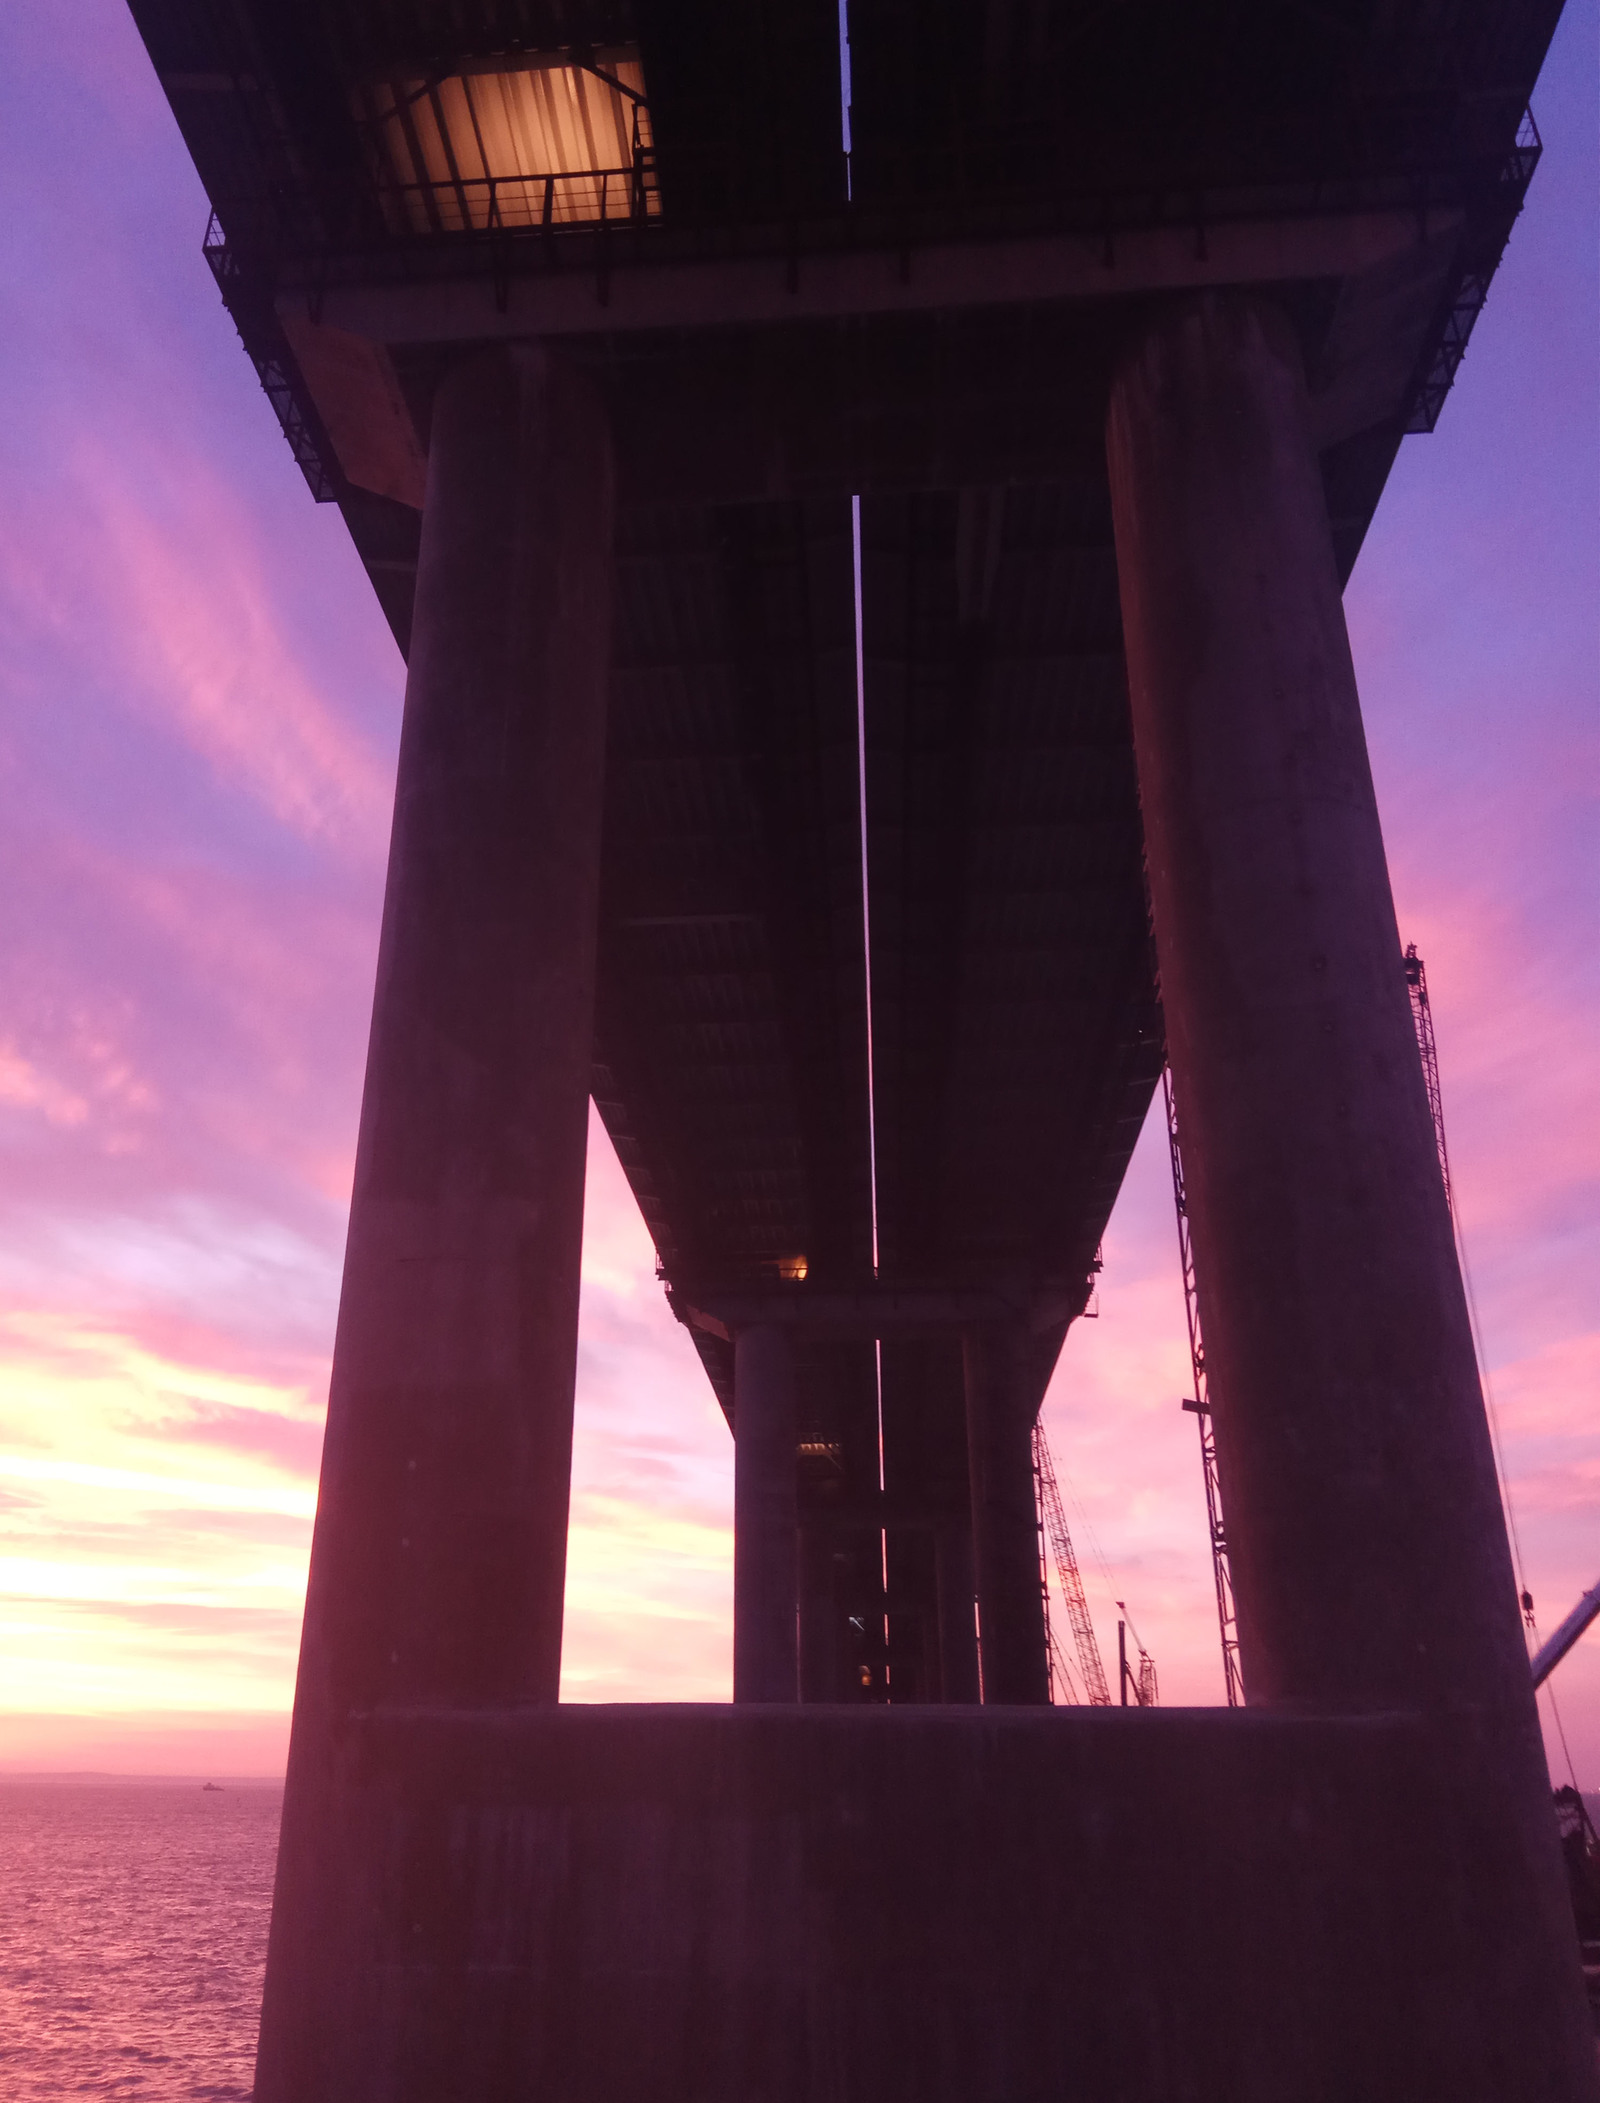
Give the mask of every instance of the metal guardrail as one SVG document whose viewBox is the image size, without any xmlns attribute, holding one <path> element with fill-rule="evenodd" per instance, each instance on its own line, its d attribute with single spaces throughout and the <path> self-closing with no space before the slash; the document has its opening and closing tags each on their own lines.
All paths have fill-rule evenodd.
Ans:
<svg viewBox="0 0 1600 2103">
<path fill-rule="evenodd" d="M 1512 149 L 1495 173 L 1497 200 L 1506 216 L 1497 236 L 1491 235 L 1480 253 L 1471 257 L 1437 329 L 1433 351 L 1417 384 L 1404 426 L 1406 434 L 1429 434 L 1435 427 L 1466 350 L 1472 330 L 1485 303 L 1491 281 L 1503 253 L 1511 222 L 1519 212 L 1542 153 L 1542 142 L 1530 108 L 1523 113 Z"/>
<path fill-rule="evenodd" d="M 313 408 L 303 399 L 298 378 L 271 304 L 252 297 L 249 281 L 236 253 L 229 247 L 218 214 L 212 211 L 203 245 L 203 254 L 296 461 L 316 502 L 332 502 L 338 498 L 338 481 L 332 453 Z"/>
<path fill-rule="evenodd" d="M 641 224 L 660 214 L 661 204 L 653 165 L 643 157 L 628 167 L 477 178 L 456 178 L 405 184 L 386 183 L 378 189 L 379 205 L 390 232 L 401 237 L 472 232 L 550 231 L 556 228 L 594 228 L 620 224 Z"/>
</svg>

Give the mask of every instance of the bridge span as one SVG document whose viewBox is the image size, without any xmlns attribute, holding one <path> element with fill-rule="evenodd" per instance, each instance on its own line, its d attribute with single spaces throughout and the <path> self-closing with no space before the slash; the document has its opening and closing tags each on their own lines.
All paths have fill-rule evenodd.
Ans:
<svg viewBox="0 0 1600 2103">
<path fill-rule="evenodd" d="M 1411 1020 L 1340 595 L 1403 436 L 1432 429 L 1539 156 L 1526 99 L 1559 12 L 1548 0 L 968 0 L 130 0 L 214 209 L 205 255 L 314 497 L 338 504 L 409 667 L 393 840 L 293 1736 L 257 2092 L 263 2103 L 894 2099 L 1592 2098 L 1594 2070 L 1476 1367 Z M 1247 1707 L 1237 1715 L 1051 1712 L 1031 1471 L 1031 1429 L 1164 1063 L 1177 1101 Z M 734 1705 L 581 1713 L 557 1708 L 587 1115 L 595 1100 L 736 1443 Z"/>
</svg>

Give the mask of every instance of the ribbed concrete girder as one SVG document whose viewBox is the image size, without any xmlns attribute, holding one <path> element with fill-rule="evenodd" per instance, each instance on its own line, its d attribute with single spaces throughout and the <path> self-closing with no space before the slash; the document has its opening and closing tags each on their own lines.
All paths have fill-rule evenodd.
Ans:
<svg viewBox="0 0 1600 2103">
<path fill-rule="evenodd" d="M 1141 841 L 1127 717 L 1114 561 L 1103 481 L 1083 485 L 939 492 L 863 503 L 864 638 L 880 1240 L 887 1272 L 1021 1282 L 1085 1277 L 1162 1060 L 1141 885 Z"/>
</svg>

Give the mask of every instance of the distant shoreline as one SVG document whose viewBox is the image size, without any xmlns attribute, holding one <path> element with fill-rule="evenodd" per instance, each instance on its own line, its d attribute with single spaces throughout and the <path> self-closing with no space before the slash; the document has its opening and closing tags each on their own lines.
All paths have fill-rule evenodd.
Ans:
<svg viewBox="0 0 1600 2103">
<path fill-rule="evenodd" d="M 81 1770 L 12 1768 L 0 1765 L 0 1788 L 12 1784 L 108 1785 L 127 1786 L 201 1786 L 209 1780 L 220 1790 L 238 1789 L 283 1788 L 283 1775 L 232 1775 L 218 1771 L 165 1774 L 89 1769 Z"/>
</svg>

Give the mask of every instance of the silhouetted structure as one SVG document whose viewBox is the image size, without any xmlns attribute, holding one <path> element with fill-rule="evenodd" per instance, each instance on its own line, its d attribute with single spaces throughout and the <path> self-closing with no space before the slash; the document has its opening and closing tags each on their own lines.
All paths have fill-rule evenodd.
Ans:
<svg viewBox="0 0 1600 2103">
<path fill-rule="evenodd" d="M 1460 1281 L 1414 1042 L 1339 595 L 1403 431 L 1431 427 L 1537 157 L 1524 102 L 1556 18 L 1549 2 L 855 6 L 850 153 L 842 149 L 836 0 L 134 0 L 134 12 L 216 208 L 206 253 L 314 493 L 339 503 L 409 664 L 395 826 L 289 1776 L 257 2091 L 263 2103 L 644 2098 L 1568 2098 L 1594 2094 L 1593 2062 Z M 1176 1088 L 1247 1710 L 1049 1712 L 1029 1433 L 1166 1053 Z M 656 1241 L 667 1286 L 736 1430 L 735 1707 L 564 1712 L 558 1686 L 587 1098 L 594 1093 Z"/>
</svg>

